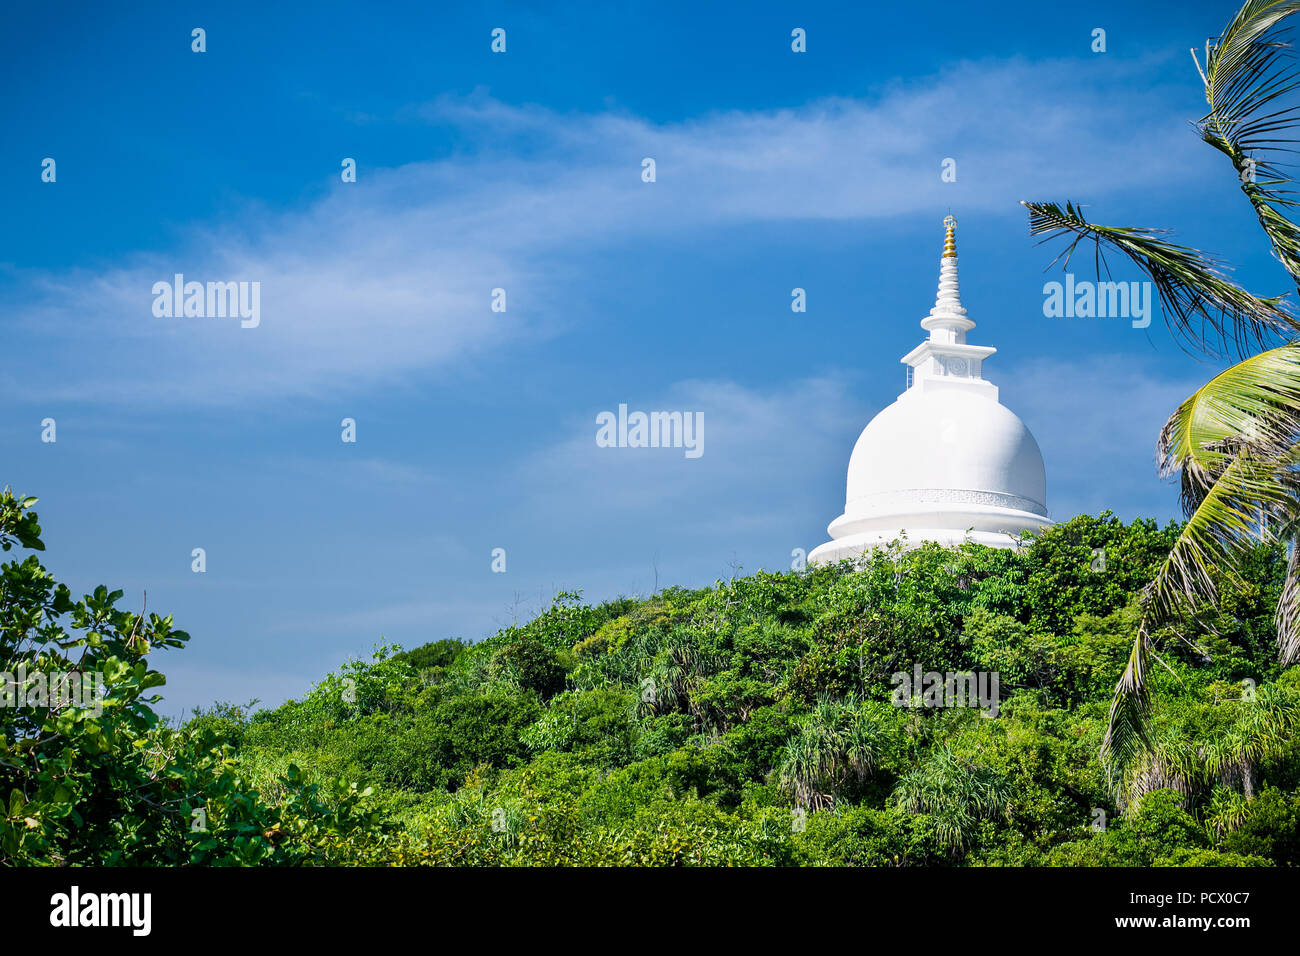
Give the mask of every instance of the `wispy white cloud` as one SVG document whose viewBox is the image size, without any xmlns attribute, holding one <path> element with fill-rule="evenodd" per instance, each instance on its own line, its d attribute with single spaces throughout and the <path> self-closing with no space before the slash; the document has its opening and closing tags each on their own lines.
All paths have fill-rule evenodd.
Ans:
<svg viewBox="0 0 1300 956">
<path fill-rule="evenodd" d="M 509 482 L 525 492 L 517 503 L 520 521 L 553 522 L 558 514 L 586 541 L 605 533 L 613 538 L 652 537 L 664 526 L 664 515 L 672 515 L 672 527 L 689 536 L 726 541 L 775 529 L 788 530 L 801 514 L 816 513 L 819 480 L 832 475 L 829 484 L 840 489 L 841 500 L 824 502 L 825 522 L 834 516 L 829 510 L 842 505 L 842 482 L 853 440 L 875 411 L 855 397 L 846 380 L 830 378 L 785 382 L 763 390 L 725 381 L 688 381 L 675 384 L 659 395 L 627 396 L 629 410 L 703 413 L 703 455 L 691 460 L 681 448 L 609 448 L 596 445 L 596 409 L 586 418 L 575 418 L 569 425 L 570 438 L 524 459 Z"/>
<path fill-rule="evenodd" d="M 42 352 L 41 367 L 23 380 L 0 379 L 0 391 L 14 396 L 187 404 L 243 403 L 273 396 L 323 394 L 344 385 L 386 384 L 560 329 L 570 319 L 547 304 L 561 300 L 571 310 L 588 255 L 605 244 L 657 233 L 688 237 L 706 230 L 759 222 L 893 218 L 945 202 L 1017 215 L 1016 199 L 1035 195 L 1086 194 L 1170 184 L 1194 173 L 1186 157 L 1187 132 L 1158 91 L 1130 99 L 1123 91 L 1145 67 L 1122 64 L 1101 80 L 1060 64 L 1015 62 L 966 63 L 927 81 L 892 87 L 869 99 L 829 99 L 781 110 L 722 112 L 662 125 L 624 114 L 575 115 L 508 105 L 484 96 L 440 100 L 421 109 L 423 121 L 454 127 L 468 148 L 446 159 L 386 169 L 365 169 L 357 184 L 340 184 L 302 210 L 272 211 L 253 205 L 232 212 L 223 223 L 194 223 L 182 247 L 147 250 L 115 269 L 21 275 L 11 282 L 17 321 Z M 235 320 L 154 318 L 151 285 L 178 272 L 190 279 L 261 281 L 261 326 L 242 330 Z M 659 180 L 651 187 L 639 179 L 642 156 L 656 159 Z M 946 156 L 958 160 L 958 182 L 940 183 L 940 163 Z M 509 312 L 490 312 L 490 289 L 507 289 Z"/>
</svg>

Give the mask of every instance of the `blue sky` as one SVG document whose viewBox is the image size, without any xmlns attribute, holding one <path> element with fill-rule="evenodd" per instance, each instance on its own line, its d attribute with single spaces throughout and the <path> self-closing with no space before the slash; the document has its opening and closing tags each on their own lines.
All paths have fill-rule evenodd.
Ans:
<svg viewBox="0 0 1300 956">
<path fill-rule="evenodd" d="M 167 661 L 166 713 L 219 699 L 279 702 L 384 638 L 410 647 L 448 635 L 476 639 L 540 609 L 557 589 L 581 589 L 594 600 L 746 572 L 788 567 L 792 548 L 815 548 L 843 504 L 845 466 L 857 432 L 904 387 L 899 358 L 922 339 L 918 323 L 933 301 L 945 213 L 958 216 L 963 300 L 978 325 L 970 340 L 999 347 L 984 371 L 1040 440 L 1054 519 L 1109 508 L 1123 516 L 1174 517 L 1177 491 L 1154 474 L 1154 434 L 1173 407 L 1217 366 L 1181 352 L 1158 319 L 1141 331 L 1120 319 L 1044 319 L 1042 288 L 1053 252 L 1030 241 L 1019 199 L 1080 200 L 1098 222 L 1163 226 L 1236 264 L 1236 278 L 1261 294 L 1287 291 L 1225 162 L 1189 129 L 1204 103 L 1188 49 L 1220 31 L 1233 9 L 1223 2 L 1031 4 L 950 4 L 930 11 L 813 4 L 550 6 L 310 5 L 293 12 L 257 3 L 10 8 L 0 38 L 4 148 L 0 153 L 0 293 L 6 361 L 0 364 L 0 482 L 38 497 L 51 570 L 81 591 L 103 581 L 174 617 L 195 639 Z M 594 416 L 619 407 L 703 411 L 706 454 L 596 447 Z M 179 271 L 191 279 L 260 281 L 261 321 L 155 318 L 151 286 Z M 808 312 L 790 312 L 792 288 L 807 289 Z M 191 28 L 206 29 L 207 53 L 191 52 Z M 490 311 L 491 289 L 507 289 L 507 312 Z M 807 53 L 790 51 L 792 28 L 807 30 Z M 340 182 L 343 158 L 356 158 L 357 183 Z M 340 441 L 342 418 L 357 420 L 356 444 Z M 644 156 L 656 158 L 657 182 L 640 181 Z M 57 420 L 57 443 L 40 442 L 44 418 Z M 494 27 L 506 29 L 506 53 L 489 50 Z M 207 572 L 191 573 L 194 547 L 206 549 Z M 1091 52 L 1093 28 L 1106 29 L 1106 53 Z M 56 159 L 57 181 L 41 182 L 43 158 Z M 957 160 L 957 182 L 939 178 L 946 157 Z M 507 573 L 491 572 L 496 547 L 506 549 Z"/>
</svg>

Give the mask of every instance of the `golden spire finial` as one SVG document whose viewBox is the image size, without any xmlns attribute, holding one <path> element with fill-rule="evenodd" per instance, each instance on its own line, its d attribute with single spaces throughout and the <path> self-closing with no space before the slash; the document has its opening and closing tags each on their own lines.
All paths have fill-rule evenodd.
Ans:
<svg viewBox="0 0 1300 956">
<path fill-rule="evenodd" d="M 943 221 L 946 230 L 943 257 L 956 257 L 955 240 L 955 227 L 958 221 L 951 215 L 947 215 Z"/>
</svg>

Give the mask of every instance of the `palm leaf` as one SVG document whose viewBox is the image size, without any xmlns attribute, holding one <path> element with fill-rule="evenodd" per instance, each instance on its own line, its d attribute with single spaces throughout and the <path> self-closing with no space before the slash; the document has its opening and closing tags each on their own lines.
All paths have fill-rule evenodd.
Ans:
<svg viewBox="0 0 1300 956">
<path fill-rule="evenodd" d="M 1275 622 L 1279 652 L 1279 660 L 1283 667 L 1300 662 L 1300 539 L 1293 539 L 1284 582 L 1275 613 Z"/>
<path fill-rule="evenodd" d="M 1112 780 L 1127 778 L 1142 759 L 1142 755 L 1153 750 L 1148 726 L 1149 714 L 1148 671 L 1154 652 L 1151 636 L 1152 628 L 1198 612 L 1218 597 L 1217 577 L 1240 586 L 1235 564 L 1256 539 L 1268 533 L 1260 521 L 1261 512 L 1280 512 L 1293 507 L 1294 496 L 1288 463 L 1261 459 L 1242 451 L 1220 471 L 1181 530 L 1171 550 L 1142 596 L 1142 618 L 1126 669 L 1116 687 L 1101 751 L 1102 760 L 1112 772 Z"/>
<path fill-rule="evenodd" d="M 1219 263 L 1198 250 L 1163 239 L 1168 231 L 1142 227 L 1113 227 L 1088 222 L 1076 204 L 1021 202 L 1029 211 L 1030 234 L 1047 242 L 1062 236 L 1073 236 L 1065 250 L 1051 264 L 1063 260 L 1067 268 L 1080 242 L 1091 241 L 1094 247 L 1094 270 L 1099 279 L 1104 269 L 1109 276 L 1105 255 L 1106 248 L 1123 254 L 1148 275 L 1159 296 L 1165 321 L 1183 342 L 1203 351 L 1209 351 L 1212 337 L 1231 344 L 1242 355 L 1279 333 L 1290 334 L 1300 329 L 1300 325 L 1285 306 L 1282 297 L 1263 298 L 1252 295 L 1224 276 Z M 1214 336 L 1206 336 L 1207 326 Z"/>
<path fill-rule="evenodd" d="M 1294 510 L 1294 482 L 1287 465 L 1241 453 L 1223 469 L 1191 515 L 1151 584 L 1149 611 L 1153 620 L 1164 624 L 1183 614 L 1197 610 L 1202 600 L 1211 602 L 1217 599 L 1216 574 L 1232 585 L 1241 585 L 1235 567 L 1257 540 L 1268 540 L 1271 534 L 1263 516 Z"/>
<path fill-rule="evenodd" d="M 1167 477 L 1181 472 L 1183 487 L 1182 501 L 1185 514 L 1193 512 L 1226 466 L 1243 451 L 1257 459 L 1282 461 L 1291 457 L 1300 428 L 1300 345 L 1289 345 L 1257 354 L 1219 373 L 1182 403 L 1162 428 L 1157 444 L 1161 475 Z M 1290 467 L 1278 467 L 1276 478 L 1285 485 L 1289 481 Z M 1271 513 L 1270 518 L 1281 519 L 1283 514 Z"/>
<path fill-rule="evenodd" d="M 1221 836 L 1240 827 L 1248 817 L 1249 804 L 1242 793 L 1230 787 L 1218 786 L 1212 792 L 1211 799 L 1205 813 L 1205 821 L 1216 835 Z"/>
<path fill-rule="evenodd" d="M 1300 282 L 1300 231 L 1280 210 L 1297 205 L 1289 187 L 1291 180 L 1272 159 L 1257 159 L 1291 151 L 1292 139 L 1279 136 L 1300 118 L 1300 107 L 1276 108 L 1279 99 L 1300 89 L 1300 73 L 1292 65 L 1291 50 L 1274 29 L 1282 20 L 1300 10 L 1300 0 L 1250 0 L 1241 7 L 1215 45 L 1208 49 L 1206 67 L 1203 75 L 1209 112 L 1196 124 L 1204 140 L 1228 156 L 1276 255 L 1293 278 Z"/>
<path fill-rule="evenodd" d="M 1102 763 L 1120 809 L 1133 809 L 1143 796 L 1154 789 L 1171 788 L 1187 794 L 1192 779 L 1196 776 L 1194 754 L 1166 729 L 1157 735 L 1151 716 L 1148 672 L 1153 661 L 1168 667 L 1156 654 L 1153 632 L 1152 593 L 1155 584 L 1149 584 L 1142 593 L 1141 606 L 1142 612 L 1129 661 L 1116 689 L 1109 714 L 1107 730 L 1101 749 Z"/>
</svg>

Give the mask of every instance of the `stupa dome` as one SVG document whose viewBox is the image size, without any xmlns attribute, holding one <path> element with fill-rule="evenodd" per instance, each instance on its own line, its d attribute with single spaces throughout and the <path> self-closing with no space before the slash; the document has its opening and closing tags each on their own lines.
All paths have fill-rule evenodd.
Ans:
<svg viewBox="0 0 1300 956">
<path fill-rule="evenodd" d="M 982 378 L 982 361 L 997 350 L 965 343 L 966 332 L 975 326 L 960 303 L 953 219 L 949 217 L 936 306 L 921 323 L 930 337 L 901 360 L 909 366 L 908 388 L 865 427 L 858 439 L 849 462 L 845 511 L 828 528 L 832 540 L 812 551 L 811 562 L 828 563 L 850 558 L 900 538 L 910 546 L 932 540 L 951 547 L 968 540 L 997 547 L 1016 547 L 1023 531 L 1037 532 L 1051 524 L 1047 516 L 1045 468 L 1037 442 L 1020 419 L 998 401 L 998 388 Z"/>
</svg>

